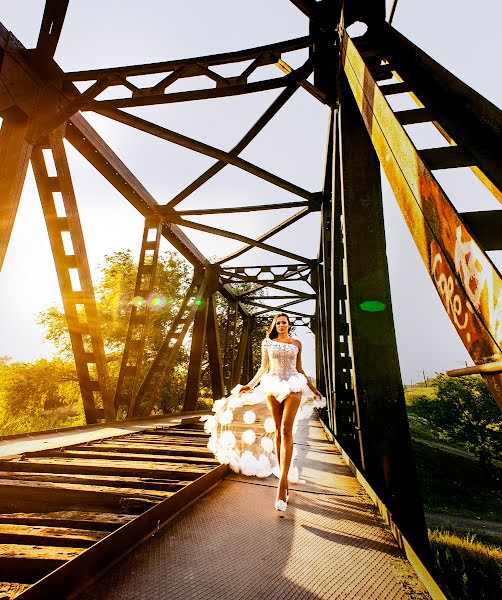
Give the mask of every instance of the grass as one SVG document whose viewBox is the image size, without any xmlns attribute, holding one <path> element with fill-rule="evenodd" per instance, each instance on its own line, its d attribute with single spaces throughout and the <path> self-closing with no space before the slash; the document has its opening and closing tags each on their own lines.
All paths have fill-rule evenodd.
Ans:
<svg viewBox="0 0 502 600">
<path fill-rule="evenodd" d="M 416 442 L 413 445 L 418 477 L 420 483 L 425 511 L 436 512 L 470 518 L 479 518 L 502 521 L 502 469 L 495 467 L 491 476 L 482 470 L 478 462 L 465 457 L 454 455 L 442 449 L 430 447 Z"/>
<path fill-rule="evenodd" d="M 407 406 L 410 406 L 417 397 L 421 396 L 425 396 L 428 398 L 433 398 L 436 392 L 435 388 L 429 386 L 425 386 L 423 382 L 410 386 L 405 386 L 405 397 Z"/>
<path fill-rule="evenodd" d="M 451 600 L 492 600 L 496 598 L 502 598 L 502 548 L 497 544 L 478 541 L 476 534 L 460 534 L 443 528 L 429 531 L 429 536 L 433 557 L 433 567 L 435 578 Z"/>
<path fill-rule="evenodd" d="M 82 425 L 86 423 L 83 411 L 68 407 L 63 407 L 49 411 L 45 411 L 37 414 L 24 414 L 18 417 L 11 417 L 0 420 L 0 435 L 7 435 L 65 428 Z"/>
</svg>

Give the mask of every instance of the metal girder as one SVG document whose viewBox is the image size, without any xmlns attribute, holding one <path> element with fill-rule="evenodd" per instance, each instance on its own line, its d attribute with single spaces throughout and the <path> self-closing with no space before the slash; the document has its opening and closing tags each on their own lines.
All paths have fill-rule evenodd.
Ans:
<svg viewBox="0 0 502 600">
<path fill-rule="evenodd" d="M 208 298 L 208 312 L 206 324 L 206 338 L 213 400 L 220 399 L 224 394 L 223 358 L 221 350 L 220 332 L 216 310 L 216 303 L 214 294 Z"/>
<path fill-rule="evenodd" d="M 395 116 L 352 41 L 345 33 L 343 40 L 343 60 L 344 70 L 380 161 L 384 168 L 423 261 L 456 330 L 475 364 L 492 361 L 501 356 L 502 332 L 502 318 L 500 311 L 502 296 L 502 280 L 500 274 L 484 251 L 479 245 L 424 162 Z M 496 400 L 502 408 L 502 374 L 488 374 L 483 376 Z"/>
<path fill-rule="evenodd" d="M 401 378 L 392 311 L 387 262 L 379 162 L 357 105 L 347 82 L 341 79 L 339 172 L 345 254 L 348 315 L 347 320 L 350 327 L 350 346 L 344 354 L 350 353 L 353 367 L 352 380 L 361 463 L 366 477 L 392 514 L 393 518 L 420 556 L 427 557 L 429 550 L 427 532 L 414 465 L 404 393 Z"/>
<path fill-rule="evenodd" d="M 172 220 L 179 225 L 220 236 L 244 242 L 249 246 L 244 252 L 253 247 L 256 247 L 291 259 L 299 262 L 303 262 L 309 265 L 310 259 L 265 243 L 261 242 L 259 238 L 256 240 L 243 235 L 218 228 L 186 220 L 175 216 L 171 216 Z M 302 211 L 305 214 L 295 215 L 295 221 L 307 214 Z M 226 257 L 217 263 L 218 265 L 231 259 Z M 292 217 L 287 224 L 294 222 Z M 283 225 L 280 230 L 287 226 Z"/>
<path fill-rule="evenodd" d="M 244 206 L 240 207 L 236 206 L 217 208 L 181 210 L 177 210 L 176 214 L 180 216 L 199 215 L 222 214 L 235 213 L 259 211 L 272 210 L 277 210 L 291 208 L 307 207 L 311 204 L 308 202 L 298 201 L 300 202 L 290 202 Z"/>
<path fill-rule="evenodd" d="M 311 200 L 315 198 L 315 194 L 306 190 L 271 173 L 228 152 L 223 151 L 206 144 L 140 118 L 116 109 L 96 109 L 95 112 L 132 127 L 186 148 L 235 166 L 283 189 L 301 197 Z"/>
<path fill-rule="evenodd" d="M 243 254 L 255 246 L 265 249 L 271 248 L 270 246 L 264 247 L 263 242 L 299 220 L 311 212 L 310 206 L 302 209 L 293 215 L 289 217 L 263 234 L 257 237 L 256 240 L 248 240 L 246 246 L 224 257 L 216 263 L 220 265 L 235 259 Z M 287 254 L 279 249 L 273 250 L 273 252 L 283 255 L 303 263 L 308 264 L 312 264 L 312 259 L 297 256 L 299 255 L 289 253 Z"/>
<path fill-rule="evenodd" d="M 298 38 L 238 51 L 154 63 L 146 64 L 80 71 L 68 72 L 63 75 L 65 79 L 73 81 L 88 81 L 117 75 L 123 78 L 135 76 L 172 72 L 186 65 L 197 64 L 207 67 L 252 60 L 265 53 L 270 53 L 268 65 L 276 62 L 276 56 L 283 53 L 297 50 L 308 47 L 310 41 L 309 36 Z"/>
<path fill-rule="evenodd" d="M 138 380 L 143 362 L 146 339 L 146 332 L 151 311 L 158 262 L 162 225 L 160 220 L 152 220 L 146 219 L 144 228 L 134 291 L 134 297 L 131 303 L 130 313 L 124 348 L 115 392 L 114 403 L 116 411 L 120 406 L 129 407 L 138 387 Z"/>
<path fill-rule="evenodd" d="M 204 269 L 218 278 L 217 270 L 176 224 L 168 223 L 162 212 L 161 207 L 152 196 L 122 161 L 82 116 L 76 115 L 70 119 L 66 131 L 66 138 L 129 202 L 146 218 L 153 219 L 159 219 L 163 222 L 162 235 L 197 269 Z M 230 286 L 222 286 L 220 292 L 228 299 L 237 300 Z M 240 306 L 239 310 L 246 312 L 244 307 Z"/>
<path fill-rule="evenodd" d="M 0 271 L 3 265 L 13 227 L 31 153 L 32 144 L 27 141 L 26 137 L 28 126 L 28 117 L 16 107 L 13 107 L 3 113 L 3 121 L 0 131 Z"/>
<path fill-rule="evenodd" d="M 241 379 L 245 356 L 248 349 L 248 344 L 251 334 L 253 326 L 253 323 L 251 319 L 244 319 L 242 326 L 241 335 L 238 344 L 234 367 L 232 371 L 232 375 L 231 388 L 235 387 Z"/>
<path fill-rule="evenodd" d="M 274 288 L 272 289 L 287 292 L 305 298 L 309 298 L 310 294 L 293 289 L 282 286 L 276 283 L 265 283 L 263 284 L 259 284 L 251 288 L 244 292 L 237 294 L 237 297 L 240 299 L 244 298 L 251 294 L 267 287 Z M 282 281 L 283 283 L 287 283 L 291 280 L 285 276 Z"/>
<path fill-rule="evenodd" d="M 173 320 L 161 346 L 137 393 L 132 399 L 128 416 L 148 416 L 151 412 L 166 380 L 173 366 L 180 348 L 196 315 L 197 311 L 206 291 L 208 284 L 208 276 L 196 271 L 193 280 L 184 297 L 178 313 Z"/>
<path fill-rule="evenodd" d="M 297 90 L 299 85 L 298 80 L 286 87 L 265 111 L 252 127 L 230 151 L 229 155 L 238 156 L 287 102 Z M 228 163 L 224 161 L 220 160 L 210 167 L 201 175 L 173 198 L 166 206 L 168 208 L 173 208 L 224 168 Z M 302 68 L 297 71 L 298 77 L 308 77 L 310 70 L 306 64 Z"/>
<path fill-rule="evenodd" d="M 377 28 L 368 30 L 374 37 L 374 41 L 392 67 L 411 88 L 415 94 L 435 118 L 457 145 L 463 148 L 468 155 L 474 159 L 474 163 L 498 189 L 502 191 L 502 146 L 500 141 L 502 137 L 502 111 L 447 70 L 387 23 L 381 23 Z"/>
<path fill-rule="evenodd" d="M 62 132 L 58 130 L 50 136 L 48 145 L 56 168 L 56 176 L 49 175 L 42 151 L 42 146 L 38 145 L 33 149 L 32 162 L 48 231 L 62 297 L 65 315 L 75 359 L 75 364 L 87 422 L 94 423 L 104 414 L 107 421 L 115 420 L 115 412 L 109 386 L 108 373 L 101 327 L 95 299 L 93 286 L 79 214 L 63 142 Z M 61 194 L 62 204 L 58 211 L 54 197 L 55 192 Z"/>
<path fill-rule="evenodd" d="M 195 411 L 197 407 L 197 403 L 199 396 L 199 390 L 202 362 L 204 355 L 206 343 L 206 330 L 208 318 L 208 295 L 201 296 L 201 302 L 196 311 L 193 322 L 190 355 L 186 383 L 183 411 Z"/>
<path fill-rule="evenodd" d="M 284 281 L 289 274 L 287 281 L 307 281 L 310 275 L 311 267 L 308 266 L 303 269 L 288 270 L 285 274 L 278 274 L 274 273 L 270 270 L 260 272 L 254 275 L 249 275 L 245 273 L 223 269 L 220 274 L 223 280 L 227 283 L 253 282 L 268 283 L 274 283 Z M 271 278 L 265 278 L 260 276 L 265 273 L 270 273 Z"/>
<path fill-rule="evenodd" d="M 212 99 L 272 90 L 289 85 L 295 78 L 293 73 L 279 78 L 274 78 L 263 81 L 231 85 L 227 84 L 218 87 L 191 91 L 175 92 L 168 94 L 163 94 L 145 95 L 141 94 L 142 90 L 138 88 L 133 97 L 113 100 L 85 100 L 79 103 L 78 109 L 84 111 L 92 110 L 98 112 L 119 109 L 190 101 Z M 195 69 L 193 76 L 201 75 L 199 69 Z"/>
<path fill-rule="evenodd" d="M 225 338 L 223 358 L 223 370 L 226 392 L 228 396 L 232 388 L 233 372 L 235 361 L 235 355 L 237 328 L 237 317 L 238 319 L 237 303 L 229 302 L 227 309 L 227 313 L 225 331 Z"/>
<path fill-rule="evenodd" d="M 42 22 L 36 49 L 36 51 L 46 58 L 52 58 L 55 52 L 61 33 L 69 2 L 69 0 L 46 0 Z"/>
<path fill-rule="evenodd" d="M 485 251 L 502 250 L 502 210 L 490 210 L 488 211 L 465 212 L 460 214 L 461 217 Z"/>
</svg>

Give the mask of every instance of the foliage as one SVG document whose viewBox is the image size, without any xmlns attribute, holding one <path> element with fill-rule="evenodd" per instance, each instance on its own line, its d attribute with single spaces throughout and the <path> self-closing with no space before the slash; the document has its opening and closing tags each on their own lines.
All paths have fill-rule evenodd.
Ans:
<svg viewBox="0 0 502 600">
<path fill-rule="evenodd" d="M 453 454 L 445 448 L 438 448 L 414 441 L 413 450 L 424 507 L 426 511 L 469 518 L 480 518 L 502 521 L 502 468 L 494 465 L 492 474 L 488 474 L 475 459 Z"/>
<path fill-rule="evenodd" d="M 112 362 L 120 359 L 127 329 L 131 302 L 133 299 L 137 267 L 130 250 L 106 256 L 101 271 L 101 280 L 96 289 L 96 299 L 102 327 L 106 352 Z M 167 252 L 159 257 L 155 287 L 151 298 L 147 299 L 151 307 L 150 322 L 147 332 L 146 356 L 150 358 L 154 356 L 161 343 L 169 325 L 178 310 L 189 283 L 189 265 L 174 252 Z M 38 322 L 44 327 L 46 338 L 54 344 L 60 356 L 72 360 L 73 356 L 64 314 L 59 307 L 54 306 L 39 315 Z"/>
<path fill-rule="evenodd" d="M 76 375 L 73 365 L 60 359 L 48 360 L 42 359 L 34 363 L 5 363 L 0 365 L 0 434 L 7 434 L 48 428 L 52 422 L 57 427 L 62 420 L 68 422 L 67 426 L 83 424 L 82 408 L 80 406 L 80 393 Z"/>
<path fill-rule="evenodd" d="M 429 531 L 429 539 L 433 555 L 434 573 L 437 581 L 450 598 L 457 600 L 471 600 L 475 598 L 481 600 L 489 600 L 502 597 L 502 549 L 499 545 L 493 544 L 486 545 L 479 542 L 474 534 L 457 535 L 445 529 Z"/>
<path fill-rule="evenodd" d="M 415 400 L 419 397 L 425 396 L 429 398 L 435 397 L 435 388 L 430 385 L 426 386 L 422 384 L 418 384 L 411 386 L 405 386 L 405 397 L 407 406 L 411 406 Z"/>
<path fill-rule="evenodd" d="M 483 468 L 491 467 L 493 459 L 499 457 L 502 453 L 502 436 L 500 431 L 502 424 L 502 415 L 500 410 L 493 400 L 486 384 L 480 376 L 470 376 L 455 378 L 451 378 L 445 375 L 439 375 L 433 381 L 433 385 L 436 390 L 436 394 L 433 398 L 422 395 L 415 399 L 410 408 L 410 412 L 426 420 L 449 441 L 463 443 L 467 449 L 477 456 Z"/>
<path fill-rule="evenodd" d="M 53 360 L 41 360 L 34 363 L 9 363 L 9 357 L 0 357 L 0 433 L 5 434 L 77 425 L 85 422 L 70 340 L 63 311 L 58 306 L 52 306 L 38 316 L 38 321 L 44 328 L 47 339 L 54 343 L 58 356 Z M 128 323 L 131 303 L 134 293 L 137 267 L 130 251 L 125 251 L 106 256 L 102 267 L 100 283 L 96 288 L 96 299 L 101 321 L 112 390 L 116 385 Z M 181 303 L 190 281 L 190 266 L 177 253 L 167 252 L 159 257 L 156 282 L 152 297 L 145 299 L 151 306 L 150 321 L 146 333 L 145 357 L 141 377 L 145 375 Z M 165 413 L 179 410 L 183 403 L 188 355 L 186 347 L 182 346 L 171 376 L 164 387 L 156 409 Z"/>
</svg>

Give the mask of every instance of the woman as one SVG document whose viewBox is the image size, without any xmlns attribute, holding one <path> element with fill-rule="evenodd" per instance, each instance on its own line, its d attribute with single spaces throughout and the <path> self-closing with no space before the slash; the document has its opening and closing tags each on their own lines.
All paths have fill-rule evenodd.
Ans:
<svg viewBox="0 0 502 600">
<path fill-rule="evenodd" d="M 213 408 L 216 416 L 206 418 L 206 431 L 212 433 L 208 446 L 222 463 L 229 463 L 232 469 L 248 475 L 267 476 L 274 472 L 280 477 L 275 505 L 277 510 L 286 511 L 288 496 L 288 475 L 290 480 L 295 479 L 290 470 L 293 452 L 293 427 L 301 405 L 301 417 L 310 416 L 314 407 L 325 406 L 325 400 L 318 391 L 310 382 L 303 371 L 301 359 L 301 342 L 288 334 L 291 326 L 288 316 L 280 312 L 273 319 L 262 344 L 262 363 L 257 373 L 247 385 L 234 388 L 230 397 L 215 402 Z M 264 426 L 265 431 L 257 441 L 255 431 L 249 429 L 242 433 L 242 453 L 239 449 L 234 431 L 238 431 L 240 424 L 234 417 L 234 410 L 246 404 L 255 404 L 266 401 L 273 419 L 265 419 Z M 244 423 L 251 424 L 257 419 L 254 411 L 247 411 L 243 417 Z M 273 445 L 267 434 L 274 433 L 275 443 L 275 457 L 271 452 Z M 274 471 L 270 460 L 277 461 L 279 469 Z"/>
</svg>

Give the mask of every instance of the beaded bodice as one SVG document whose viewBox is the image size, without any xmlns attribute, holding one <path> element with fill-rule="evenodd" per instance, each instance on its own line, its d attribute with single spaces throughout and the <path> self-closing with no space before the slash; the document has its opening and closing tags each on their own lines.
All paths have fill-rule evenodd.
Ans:
<svg viewBox="0 0 502 600">
<path fill-rule="evenodd" d="M 292 343 L 280 342 L 265 337 L 264 344 L 268 353 L 269 365 L 269 374 L 279 377 L 282 380 L 287 380 L 291 377 L 297 374 L 296 365 L 298 351 L 298 347 Z"/>
</svg>

